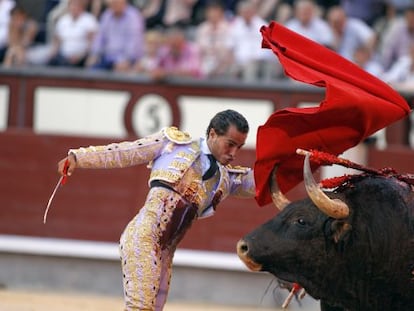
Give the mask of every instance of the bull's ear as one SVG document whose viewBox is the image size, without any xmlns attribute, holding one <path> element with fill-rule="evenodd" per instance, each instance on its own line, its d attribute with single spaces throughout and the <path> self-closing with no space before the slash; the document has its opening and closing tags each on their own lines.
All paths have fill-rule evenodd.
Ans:
<svg viewBox="0 0 414 311">
<path fill-rule="evenodd" d="M 352 227 L 349 223 L 344 220 L 335 220 L 331 222 L 331 226 L 332 237 L 335 243 L 340 244 L 346 244 L 350 235 L 350 234 Z"/>
</svg>

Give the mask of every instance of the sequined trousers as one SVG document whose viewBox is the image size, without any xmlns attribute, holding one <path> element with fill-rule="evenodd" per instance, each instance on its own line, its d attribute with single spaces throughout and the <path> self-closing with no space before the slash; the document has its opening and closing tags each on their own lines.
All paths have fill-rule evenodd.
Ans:
<svg viewBox="0 0 414 311">
<path fill-rule="evenodd" d="M 196 216 L 197 208 L 185 203 L 179 194 L 167 189 L 159 187 L 155 187 L 150 189 L 144 206 L 134 218 L 129 222 L 120 239 L 120 252 L 122 264 L 125 307 L 125 311 L 161 311 L 165 304 L 167 297 L 170 283 L 173 257 L 177 245 L 182 238 Z"/>
</svg>

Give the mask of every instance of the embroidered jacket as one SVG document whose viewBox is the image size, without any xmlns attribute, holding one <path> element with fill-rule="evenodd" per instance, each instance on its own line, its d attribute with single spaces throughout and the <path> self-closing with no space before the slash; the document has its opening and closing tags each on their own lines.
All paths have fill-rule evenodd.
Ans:
<svg viewBox="0 0 414 311">
<path fill-rule="evenodd" d="M 250 168 L 225 166 L 218 163 L 219 175 L 206 181 L 201 180 L 207 156 L 201 152 L 202 139 L 193 142 L 190 135 L 173 127 L 168 127 L 155 134 L 130 142 L 113 143 L 105 146 L 91 146 L 86 148 L 72 149 L 68 151 L 76 156 L 77 167 L 84 168 L 119 168 L 148 163 L 151 170 L 149 181 L 158 180 L 168 183 L 188 202 L 197 206 L 199 218 L 213 215 L 216 207 L 220 201 L 229 195 L 240 197 L 253 197 L 255 193 L 255 188 L 253 172 Z"/>
</svg>

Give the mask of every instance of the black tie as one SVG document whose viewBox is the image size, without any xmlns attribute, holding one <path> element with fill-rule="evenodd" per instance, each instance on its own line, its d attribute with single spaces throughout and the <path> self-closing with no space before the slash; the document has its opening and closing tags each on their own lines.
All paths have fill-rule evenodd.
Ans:
<svg viewBox="0 0 414 311">
<path fill-rule="evenodd" d="M 207 154 L 208 157 L 210 161 L 210 166 L 209 168 L 202 177 L 203 180 L 207 180 L 214 176 L 218 169 L 218 166 L 216 160 L 212 154 Z"/>
</svg>

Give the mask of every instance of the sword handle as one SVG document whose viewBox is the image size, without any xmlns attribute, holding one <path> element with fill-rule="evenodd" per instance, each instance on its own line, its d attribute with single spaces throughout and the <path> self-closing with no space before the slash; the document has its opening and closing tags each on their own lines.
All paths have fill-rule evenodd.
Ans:
<svg viewBox="0 0 414 311">
<path fill-rule="evenodd" d="M 61 181 L 61 185 L 63 186 L 67 181 L 67 173 L 69 166 L 69 161 L 70 160 L 66 159 L 64 164 L 63 173 L 64 173 L 63 177 Z"/>
</svg>

